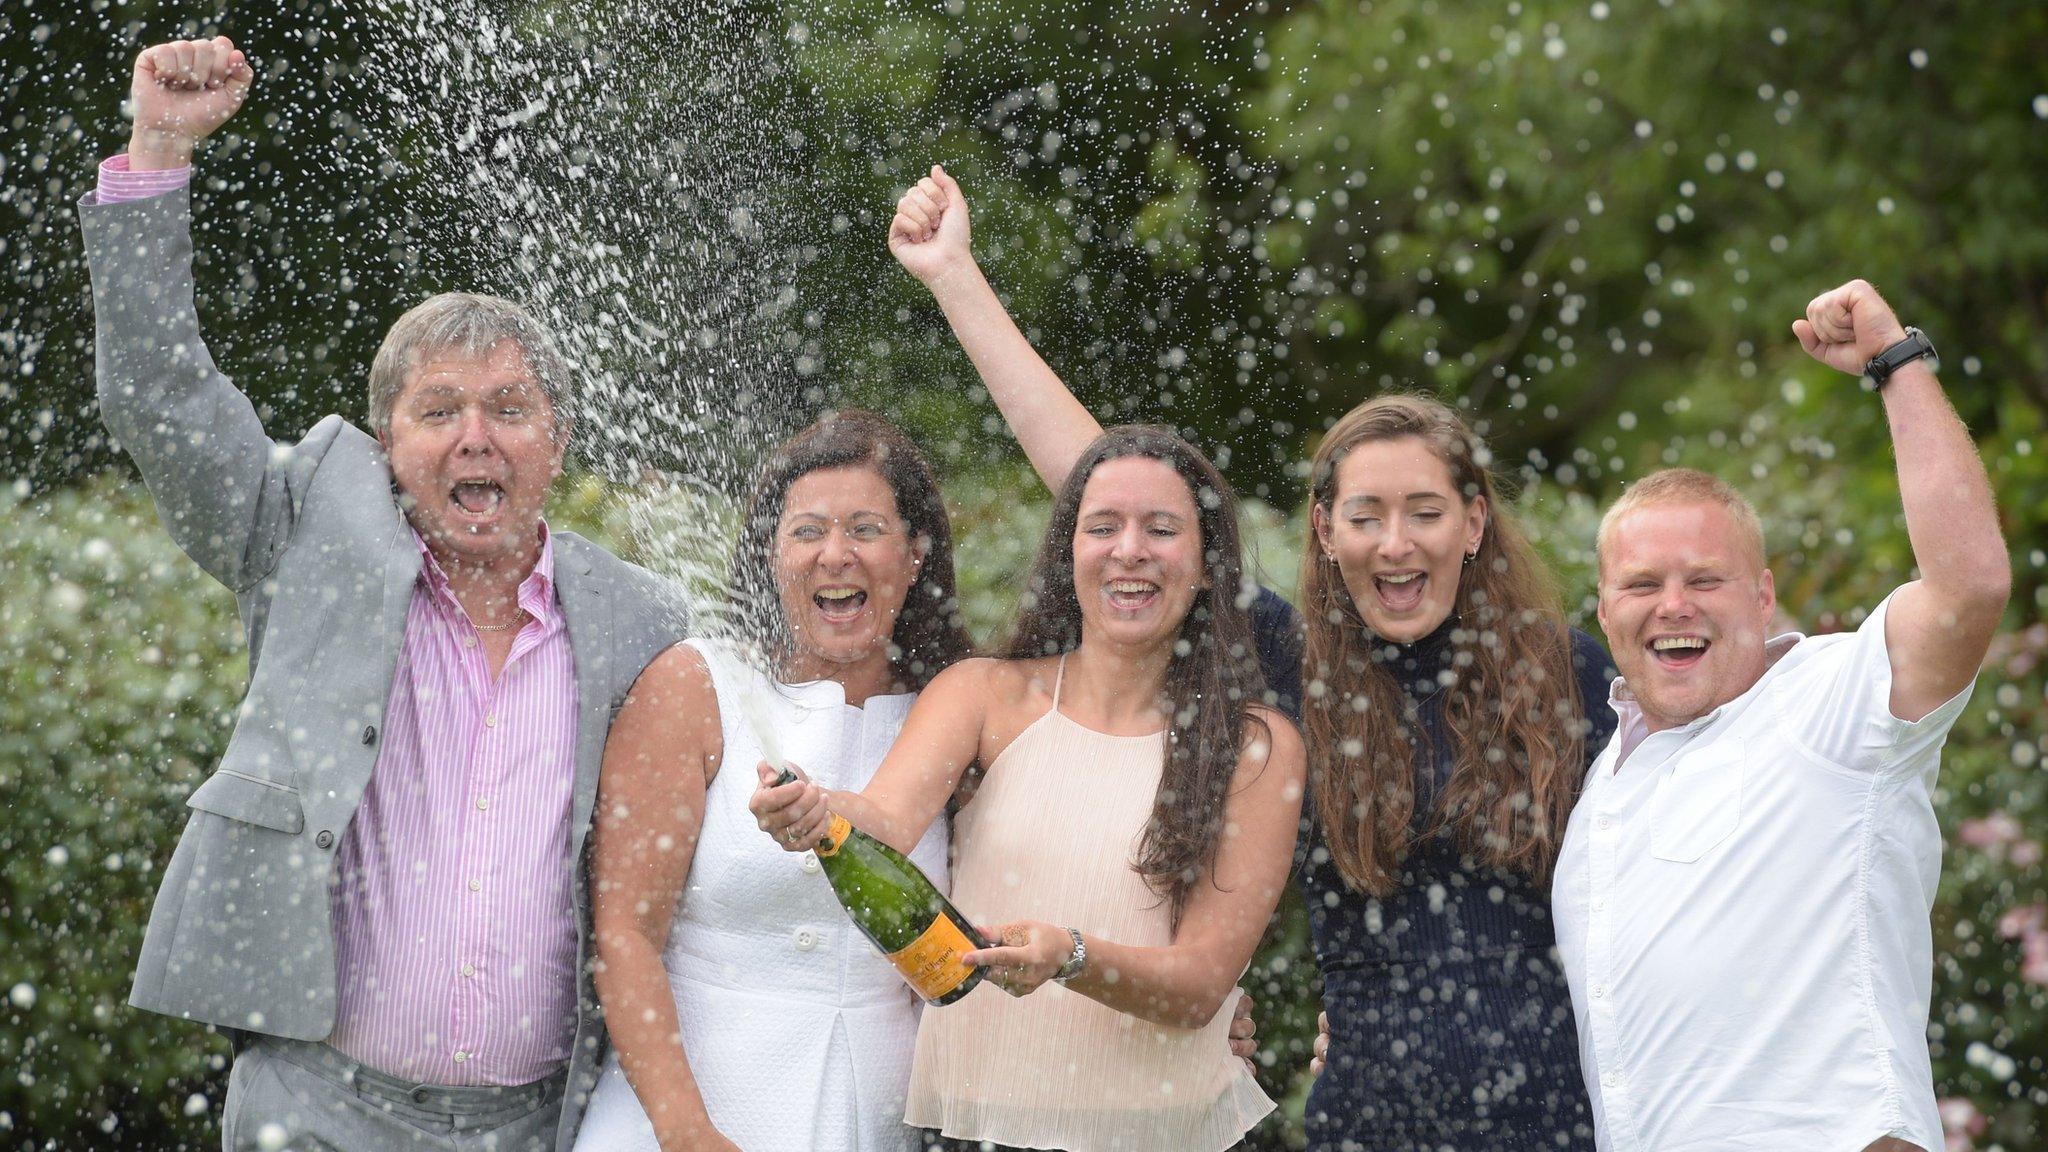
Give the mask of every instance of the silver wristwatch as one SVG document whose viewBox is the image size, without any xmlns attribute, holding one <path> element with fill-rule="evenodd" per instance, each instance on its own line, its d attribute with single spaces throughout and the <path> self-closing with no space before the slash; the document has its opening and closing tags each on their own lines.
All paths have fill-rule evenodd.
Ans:
<svg viewBox="0 0 2048 1152">
<path fill-rule="evenodd" d="M 1086 962 L 1086 946 L 1082 935 L 1075 929 L 1067 926 L 1066 930 L 1072 939 L 1073 947 L 1069 957 L 1051 979 L 1063 985 L 1082 973 Z"/>
</svg>

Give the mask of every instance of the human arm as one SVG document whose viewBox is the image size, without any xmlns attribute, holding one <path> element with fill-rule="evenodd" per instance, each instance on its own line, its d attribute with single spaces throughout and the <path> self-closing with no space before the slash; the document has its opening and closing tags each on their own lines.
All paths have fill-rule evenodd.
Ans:
<svg viewBox="0 0 2048 1152">
<path fill-rule="evenodd" d="M 706 791 L 723 754 L 718 703 L 705 661 L 696 650 L 681 645 L 668 649 L 643 671 L 610 727 L 601 768 L 591 863 L 597 990 L 621 1065 L 651 1122 L 663 1150 L 734 1148 L 712 1125 L 692 1073 L 662 955 L 677 904 L 687 882 L 703 816 Z"/>
<path fill-rule="evenodd" d="M 1989 480 L 1970 434 L 1947 399 L 1932 365 L 1923 358 L 1896 370 L 1881 391 L 1893 441 L 1907 531 L 1920 577 L 1898 589 L 1887 608 L 1885 641 L 1892 674 L 1889 711 L 1899 720 L 1918 722 L 1975 680 L 2012 588 L 2010 562 Z M 1892 309 L 1869 283 L 1857 279 L 1815 298 L 1792 329 L 1812 357 L 1841 371 L 1861 375 L 1869 360 L 1906 335 Z"/>
<path fill-rule="evenodd" d="M 899 851 L 909 853 L 943 810 L 967 768 L 978 760 L 988 691 L 999 666 L 995 660 L 977 659 L 957 663 L 934 678 L 920 694 L 894 744 L 866 787 L 860 792 L 823 789 L 806 779 L 776 786 L 774 771 L 766 765 L 759 767 L 760 785 L 748 804 L 761 828 L 788 851 L 803 851 L 815 845 L 833 813 Z"/>
<path fill-rule="evenodd" d="M 98 401 L 107 429 L 137 463 L 172 537 L 201 567 L 232 588 L 243 590 L 268 572 L 289 532 L 294 484 L 310 472 L 311 454 L 275 451 L 252 405 L 213 364 L 200 332 L 194 302 L 189 206 L 182 193 L 115 205 L 100 203 L 96 192 L 79 205 L 93 287 Z M 130 91 L 136 122 L 126 167 L 189 161 L 190 149 L 238 109 L 249 85 L 248 64 L 226 39 L 158 45 L 139 54 Z"/>
<path fill-rule="evenodd" d="M 972 256 L 968 209 L 958 184 L 938 165 L 902 196 L 891 225 L 887 244 L 900 263 L 932 292 L 961 346 L 1041 479 L 1057 493 L 1078 459 L 1103 429 L 1022 334 Z"/>
<path fill-rule="evenodd" d="M 1305 784 L 1305 753 L 1297 730 L 1279 713 L 1259 708 L 1268 733 L 1249 742 L 1235 772 L 1224 810 L 1221 837 L 1213 869 L 1192 887 L 1171 943 L 1164 946 L 1134 946 L 1085 934 L 1086 963 L 1066 987 L 1114 1009 L 1166 1027 L 1199 1028 L 1213 1018 L 1248 965 L 1287 883 Z M 1060 969 L 1072 951 L 1066 927 L 1023 920 L 984 931 L 1001 945 L 969 953 L 968 962 L 1001 970 L 996 982 L 1018 996 L 1034 991 Z"/>
</svg>

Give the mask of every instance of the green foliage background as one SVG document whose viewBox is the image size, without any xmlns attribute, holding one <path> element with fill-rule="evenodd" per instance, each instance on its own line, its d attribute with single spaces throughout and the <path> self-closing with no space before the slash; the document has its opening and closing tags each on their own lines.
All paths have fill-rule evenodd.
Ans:
<svg viewBox="0 0 2048 1152">
<path fill-rule="evenodd" d="M 1463 405 L 1486 432 L 1572 595 L 1585 597 L 1592 509 L 1630 474 L 1681 461 L 1737 478 L 1764 508 L 1786 611 L 1810 631 L 1848 625 L 1912 570 L 1880 408 L 1853 383 L 1804 362 L 1786 329 L 1810 296 L 1853 275 L 1871 279 L 1943 348 L 1949 392 L 1979 438 L 2014 549 L 2016 590 L 2008 628 L 1949 747 L 1940 806 L 1947 827 L 2005 812 L 2021 842 L 1982 850 L 1952 838 L 1936 920 L 1939 961 L 1931 1030 L 1940 1090 L 1977 1110 L 1956 1123 L 1974 1147 L 2039 1148 L 2048 1104 L 2048 1000 L 2000 917 L 2048 900 L 2034 839 L 2048 823 L 2043 659 L 2048 656 L 2048 221 L 2048 7 L 2016 0 L 1927 4 L 1676 0 L 1266 2 L 1262 0 L 713 0 L 681 10 L 634 0 L 417 5 L 369 0 L 191 7 L 144 0 L 19 0 L 0 19 L 0 475 L 18 478 L 0 507 L 0 1057 L 0 1147 L 210 1146 L 221 1086 L 219 1042 L 121 1006 L 141 924 L 189 789 L 213 763 L 243 676 L 229 599 L 172 550 L 99 427 L 91 398 L 91 312 L 71 205 L 126 133 L 117 107 L 134 51 L 168 35 L 228 32 L 259 61 L 258 96 L 204 157 L 195 193 L 202 312 L 216 356 L 288 438 L 327 410 L 360 414 L 361 378 L 383 328 L 426 291 L 534 284 L 503 247 L 528 221 L 449 178 L 449 142 L 424 129 L 449 46 L 474 49 L 478 26 L 509 28 L 502 84 L 475 100 L 485 144 L 515 138 L 491 113 L 521 107 L 526 62 L 579 59 L 601 83 L 648 65 L 701 18 L 759 31 L 758 104 L 772 120 L 778 188 L 759 213 L 784 252 L 762 346 L 793 423 L 829 403 L 873 406 L 909 424 L 943 467 L 962 529 L 963 589 L 981 636 L 993 634 L 1038 530 L 1035 487 L 928 300 L 890 261 L 880 241 L 895 194 L 935 159 L 967 186 L 982 261 L 1045 354 L 1103 418 L 1166 420 L 1185 428 L 1270 508 L 1256 537 L 1272 583 L 1291 584 L 1302 462 L 1329 419 L 1382 387 L 1429 388 Z M 1297 1102 L 1314 981 L 1295 914 L 1278 926 L 1255 971 L 1273 1091 Z M 591 481 L 567 488 L 557 516 L 639 549 L 619 490 Z M 615 144 L 687 148 L 694 138 L 657 106 L 616 126 Z M 592 371 L 630 374 L 643 348 L 593 352 Z M 724 73 L 687 53 L 670 63 L 684 87 Z"/>
</svg>

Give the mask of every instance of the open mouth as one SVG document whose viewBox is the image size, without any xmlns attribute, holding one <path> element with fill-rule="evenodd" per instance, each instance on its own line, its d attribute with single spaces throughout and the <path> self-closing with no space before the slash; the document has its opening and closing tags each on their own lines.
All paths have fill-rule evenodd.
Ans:
<svg viewBox="0 0 2048 1152">
<path fill-rule="evenodd" d="M 450 501 L 463 513 L 471 517 L 489 517 L 498 511 L 504 501 L 505 495 L 503 488 L 494 481 L 462 481 L 455 483 L 450 492 Z"/>
<path fill-rule="evenodd" d="M 1703 637 L 1693 636 L 1669 636 L 1653 639 L 1649 645 L 1654 660 L 1665 669 L 1679 671 L 1691 668 L 1702 660 L 1711 642 Z"/>
<path fill-rule="evenodd" d="M 1413 610 L 1420 606 L 1428 579 L 1427 573 L 1417 570 L 1378 575 L 1374 577 L 1375 592 L 1384 606 L 1392 612 L 1405 612 Z"/>
<path fill-rule="evenodd" d="M 1148 606 L 1156 600 L 1160 592 L 1160 586 L 1150 581 L 1132 579 L 1116 579 L 1108 582 L 1105 587 L 1105 594 L 1111 606 L 1120 611 L 1138 611 Z"/>
<path fill-rule="evenodd" d="M 845 623 L 857 618 L 869 598 L 865 590 L 851 587 L 834 587 L 817 590 L 812 598 L 820 613 L 828 622 Z"/>
</svg>

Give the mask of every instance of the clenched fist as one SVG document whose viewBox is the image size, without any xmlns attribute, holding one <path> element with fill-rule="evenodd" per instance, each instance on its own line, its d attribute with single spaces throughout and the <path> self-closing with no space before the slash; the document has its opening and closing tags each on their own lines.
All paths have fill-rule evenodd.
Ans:
<svg viewBox="0 0 2048 1152">
<path fill-rule="evenodd" d="M 970 226 L 966 202 L 957 183 L 938 165 L 900 198 L 888 237 L 888 247 L 907 271 L 928 287 L 949 270 L 972 263 Z"/>
<path fill-rule="evenodd" d="M 1906 335 L 1895 314 L 1872 285 L 1862 280 L 1854 280 L 1814 298 L 1807 307 L 1805 319 L 1794 321 L 1792 328 L 1805 351 L 1816 359 L 1840 371 L 1861 376 L 1868 361 Z"/>
<path fill-rule="evenodd" d="M 246 57 L 226 36 L 205 40 L 172 41 L 147 48 L 136 58 L 130 92 L 133 127 L 128 151 L 131 170 L 144 171 L 189 165 L 194 147 L 232 117 L 246 97 L 254 76 Z"/>
</svg>

